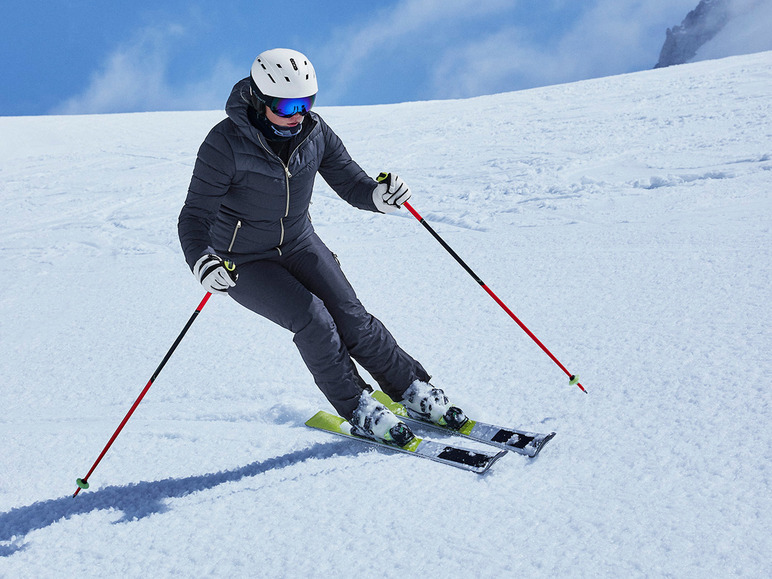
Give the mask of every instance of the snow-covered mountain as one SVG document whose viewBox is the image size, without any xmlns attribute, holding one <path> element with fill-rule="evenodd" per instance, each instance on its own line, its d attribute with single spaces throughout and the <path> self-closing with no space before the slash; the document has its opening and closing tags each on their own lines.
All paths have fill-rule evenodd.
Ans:
<svg viewBox="0 0 772 579">
<path fill-rule="evenodd" d="M 767 577 L 772 575 L 772 359 L 772 140 L 772 52 L 466 100 L 320 110 L 367 172 L 395 171 L 413 188 L 412 204 L 570 370 L 579 374 L 589 394 L 581 393 L 409 214 L 377 215 L 352 209 L 319 180 L 312 210 L 316 230 L 338 256 L 359 297 L 469 414 L 491 422 L 559 433 L 535 461 L 510 453 L 483 476 L 344 440 L 303 426 L 306 419 L 327 403 L 305 370 L 288 334 L 223 297 L 211 299 L 93 476 L 90 489 L 73 498 L 76 477 L 83 477 L 204 295 L 182 259 L 175 227 L 199 144 L 223 111 L 19 118 L 0 118 L 0 356 L 2 468 L 0 479 L 0 578 L 107 577 L 418 577 L 464 573 L 476 577 Z"/>
<path fill-rule="evenodd" d="M 772 49 L 772 35 L 770 31 L 772 24 L 772 3 L 767 0 L 701 0 L 696 8 L 688 13 L 680 25 L 667 29 L 665 41 L 655 68 L 663 67 L 700 60 L 711 59 Z"/>
</svg>

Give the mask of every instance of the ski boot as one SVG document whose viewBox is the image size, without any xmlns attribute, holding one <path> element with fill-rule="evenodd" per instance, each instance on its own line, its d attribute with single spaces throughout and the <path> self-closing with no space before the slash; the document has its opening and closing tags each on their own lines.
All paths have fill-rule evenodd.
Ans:
<svg viewBox="0 0 772 579">
<path fill-rule="evenodd" d="M 368 392 L 363 392 L 358 406 L 349 422 L 352 427 L 352 434 L 397 445 L 403 447 L 415 438 L 410 428 L 388 409 L 370 396 Z"/>
<path fill-rule="evenodd" d="M 408 413 L 412 418 L 429 422 L 454 430 L 458 430 L 469 420 L 461 409 L 451 404 L 442 390 L 428 383 L 416 380 L 411 385 L 405 392 L 401 401 Z"/>
</svg>

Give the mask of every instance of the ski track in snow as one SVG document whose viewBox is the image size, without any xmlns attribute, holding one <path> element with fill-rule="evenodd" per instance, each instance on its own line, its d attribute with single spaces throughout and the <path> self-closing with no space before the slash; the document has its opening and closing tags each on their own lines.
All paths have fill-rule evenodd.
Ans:
<svg viewBox="0 0 772 579">
<path fill-rule="evenodd" d="M 490 422 L 558 433 L 537 460 L 508 455 L 483 476 L 337 439 L 305 427 L 304 421 L 325 404 L 287 334 L 225 299 L 213 297 L 91 479 L 92 488 L 71 499 L 75 478 L 85 474 L 201 299 L 203 293 L 185 266 L 176 236 L 176 223 L 199 144 L 223 112 L 0 118 L 0 185 L 5 208 L 0 219 L 0 377 L 4 392 L 0 423 L 4 443 L 0 489 L 0 577 L 113 576 L 421 576 L 465 571 L 480 577 L 759 577 L 772 575 L 770 335 L 772 186 L 772 56 L 770 52 L 467 100 L 320 109 L 369 175 L 386 169 L 401 175 L 415 193 L 411 203 L 565 365 L 580 375 L 589 395 L 582 394 L 406 211 L 384 217 L 352 209 L 318 179 L 311 213 L 318 232 L 336 254 L 363 302 L 470 415 Z"/>
</svg>

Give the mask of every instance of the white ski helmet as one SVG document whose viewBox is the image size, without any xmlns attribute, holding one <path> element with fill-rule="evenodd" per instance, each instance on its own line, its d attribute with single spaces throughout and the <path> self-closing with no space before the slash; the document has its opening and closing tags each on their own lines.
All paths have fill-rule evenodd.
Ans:
<svg viewBox="0 0 772 579">
<path fill-rule="evenodd" d="M 317 80 L 314 68 L 306 56 L 296 50 L 278 48 L 265 51 L 257 56 L 251 68 L 251 76 L 253 88 L 257 88 L 261 95 L 276 98 L 300 98 L 314 96 L 318 91 Z"/>
</svg>

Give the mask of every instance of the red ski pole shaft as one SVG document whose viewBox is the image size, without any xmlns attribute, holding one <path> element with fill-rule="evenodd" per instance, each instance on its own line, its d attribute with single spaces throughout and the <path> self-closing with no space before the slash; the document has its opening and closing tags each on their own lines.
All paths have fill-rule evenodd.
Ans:
<svg viewBox="0 0 772 579">
<path fill-rule="evenodd" d="M 403 205 L 431 234 L 470 275 L 493 299 L 518 325 L 550 358 L 560 369 L 564 371 L 569 378 L 569 383 L 573 385 L 577 385 L 583 392 L 588 393 L 578 380 L 578 377 L 570 372 L 565 367 L 530 330 L 479 277 L 443 239 L 439 235 L 413 207 L 407 201 Z"/>
<path fill-rule="evenodd" d="M 77 496 L 82 489 L 87 489 L 89 485 L 87 481 L 108 451 L 142 400 L 149 390 L 155 380 L 174 352 L 188 330 L 211 296 L 211 293 L 207 292 L 206 294 L 165 356 L 138 397 L 113 434 L 85 477 L 76 480 L 78 487 L 73 496 L 73 498 Z"/>
</svg>

